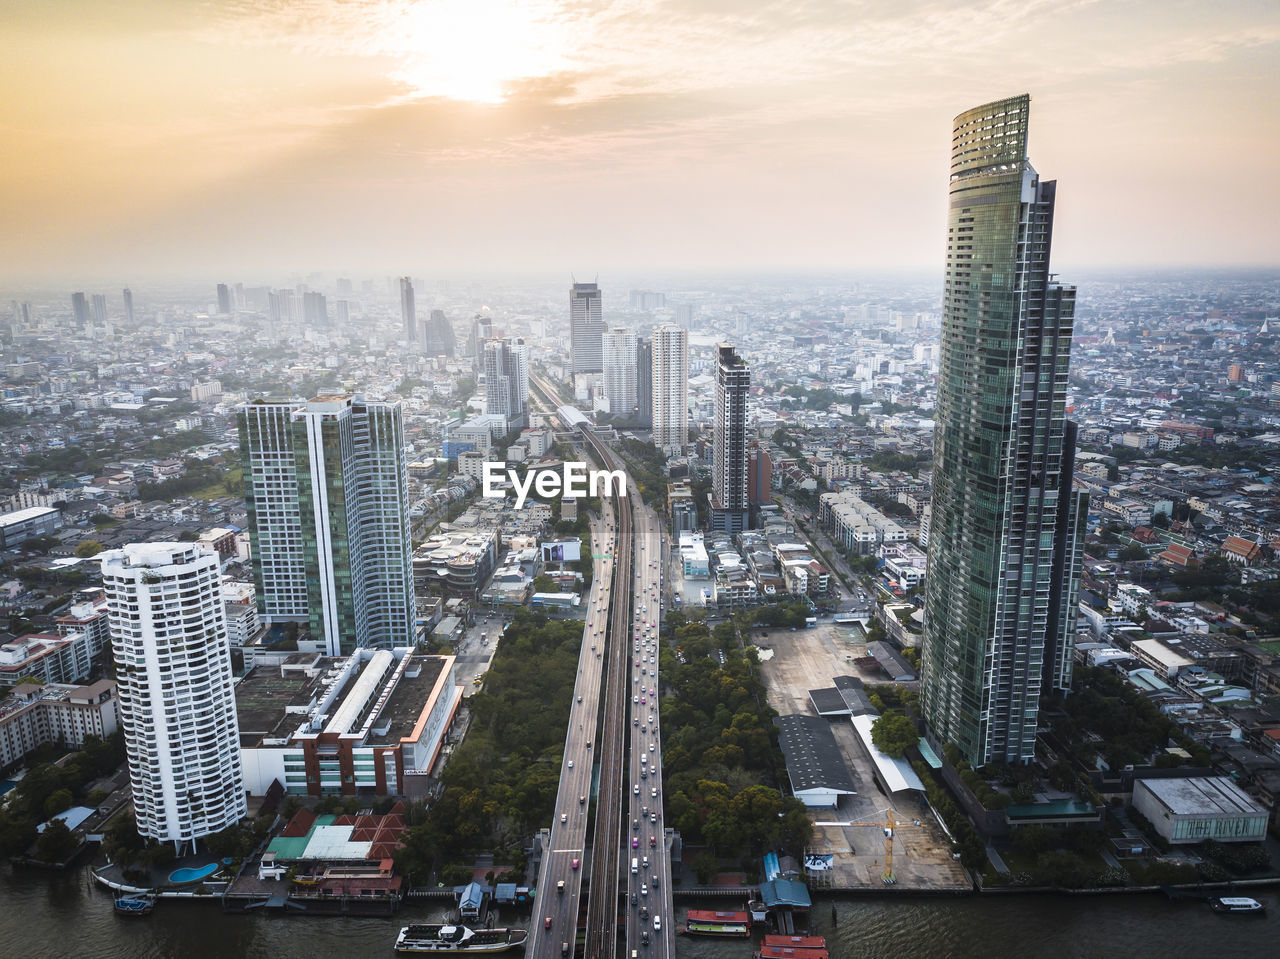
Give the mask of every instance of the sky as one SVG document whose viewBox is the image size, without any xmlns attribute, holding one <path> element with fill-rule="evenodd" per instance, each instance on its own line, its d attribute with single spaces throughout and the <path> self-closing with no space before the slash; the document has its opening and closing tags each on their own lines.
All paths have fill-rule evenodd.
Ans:
<svg viewBox="0 0 1280 959">
<path fill-rule="evenodd" d="M 290 270 L 445 276 L 451 271 L 768 270 L 942 270 L 951 119 L 970 106 L 1025 92 L 1032 96 L 1029 154 L 1041 177 L 1059 180 L 1054 256 L 1057 268 L 1280 266 L 1280 5 L 1274 0 L 507 0 L 6 0 L 0 39 L 0 281 L 10 284 L 179 275 L 261 280 Z"/>
</svg>

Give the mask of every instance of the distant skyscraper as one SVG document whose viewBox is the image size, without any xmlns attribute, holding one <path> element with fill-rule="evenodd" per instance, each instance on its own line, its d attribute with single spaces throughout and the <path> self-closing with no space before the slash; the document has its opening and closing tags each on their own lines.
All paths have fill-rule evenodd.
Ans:
<svg viewBox="0 0 1280 959">
<path fill-rule="evenodd" d="M 175 850 L 195 852 L 197 840 L 235 824 L 247 814 L 229 644 L 217 552 L 191 543 L 153 543 L 131 545 L 99 554 L 101 564 L 135 818 L 140 836 L 174 845 Z"/>
<path fill-rule="evenodd" d="M 679 456 L 685 452 L 688 436 L 688 330 L 665 323 L 653 331 L 651 376 L 654 444 L 668 456 Z"/>
<path fill-rule="evenodd" d="M 217 305 L 217 312 L 224 315 L 232 313 L 232 306 L 230 289 L 226 283 L 220 283 L 216 285 Z"/>
<path fill-rule="evenodd" d="M 953 129 L 946 269 L 922 649 L 921 706 L 934 742 L 952 742 L 971 764 L 1033 761 L 1042 689 L 1069 689 L 1086 494 L 1072 491 L 1075 426 L 1064 419 L 1076 290 L 1055 283 L 1049 269 L 1056 182 L 1040 180 L 1027 158 L 1029 96 L 982 105 L 957 116 Z"/>
<path fill-rule="evenodd" d="M 417 342 L 417 332 L 415 298 L 411 278 L 406 276 L 399 279 L 399 283 L 402 318 L 406 343 L 414 346 Z"/>
<path fill-rule="evenodd" d="M 473 360 L 473 368 L 478 371 L 482 370 L 484 361 L 484 343 L 493 337 L 492 318 L 481 314 L 476 314 L 473 319 L 468 339 L 467 353 Z"/>
<path fill-rule="evenodd" d="M 750 383 L 750 371 L 746 361 L 739 356 L 730 344 L 722 343 L 717 345 L 717 351 L 711 518 L 711 528 L 716 531 L 735 533 L 747 528 L 748 523 L 746 430 L 747 399 Z"/>
<path fill-rule="evenodd" d="M 268 292 L 268 314 L 273 324 L 283 324 L 293 319 L 292 310 L 292 292 L 287 289 Z"/>
<path fill-rule="evenodd" d="M 452 358 L 456 353 L 456 337 L 452 326 L 441 309 L 433 309 L 424 328 L 424 352 L 429 356 L 446 356 Z"/>
<path fill-rule="evenodd" d="M 131 324 L 134 322 L 134 311 L 133 296 L 130 288 L 125 288 L 122 290 L 124 310 L 127 321 Z"/>
<path fill-rule="evenodd" d="M 400 404 L 367 403 L 359 396 L 321 398 L 306 402 L 256 401 L 239 408 L 238 417 L 246 501 L 259 609 L 268 622 L 309 622 L 312 639 L 321 642 L 331 656 L 359 647 L 413 645 L 415 616 L 407 501 L 407 471 Z"/>
<path fill-rule="evenodd" d="M 602 337 L 605 329 L 602 313 L 601 292 L 596 283 L 578 283 L 574 282 L 570 292 L 570 316 L 571 364 L 573 373 L 603 373 Z"/>
<path fill-rule="evenodd" d="M 687 304 L 684 303 L 675 305 L 675 322 L 686 329 L 690 328 L 696 313 L 697 308 L 695 304 Z"/>
<path fill-rule="evenodd" d="M 326 296 L 318 292 L 305 292 L 303 296 L 303 307 L 304 321 L 308 326 L 317 327 L 327 327 L 329 321 Z"/>
<path fill-rule="evenodd" d="M 508 340 L 492 339 L 484 343 L 485 409 L 486 414 L 506 416 L 508 430 L 528 426 L 527 375 L 527 350 L 522 341 L 512 342 Z"/>
<path fill-rule="evenodd" d="M 335 316 L 338 326 L 345 332 L 351 319 L 349 301 L 346 299 L 339 299 L 335 301 Z"/>
<path fill-rule="evenodd" d="M 349 299 L 353 293 L 352 281 L 348 278 L 340 277 L 336 280 L 336 297 Z"/>
<path fill-rule="evenodd" d="M 636 383 L 637 403 L 636 423 L 642 427 L 651 427 L 653 422 L 653 389 L 652 385 L 653 357 L 652 341 L 647 339 L 637 339 Z"/>
<path fill-rule="evenodd" d="M 92 294 L 92 314 L 95 323 L 100 326 L 105 325 L 107 321 L 107 315 L 105 294 Z"/>
<path fill-rule="evenodd" d="M 83 292 L 74 292 L 71 298 L 75 322 L 78 327 L 83 328 L 89 324 L 89 311 L 87 299 Z"/>
<path fill-rule="evenodd" d="M 602 338 L 604 394 L 609 404 L 610 414 L 616 418 L 633 420 L 638 406 L 637 373 L 637 338 L 633 332 L 623 329 L 616 329 L 605 332 Z"/>
</svg>

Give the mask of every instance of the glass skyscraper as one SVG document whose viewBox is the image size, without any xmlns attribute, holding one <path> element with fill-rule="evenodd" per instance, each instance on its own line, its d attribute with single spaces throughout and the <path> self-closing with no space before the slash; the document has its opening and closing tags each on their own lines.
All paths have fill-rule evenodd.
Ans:
<svg viewBox="0 0 1280 959">
<path fill-rule="evenodd" d="M 413 645 L 415 612 L 407 502 L 407 469 L 400 404 L 368 403 L 358 396 L 340 396 L 302 402 L 254 401 L 241 408 L 238 417 L 246 501 L 259 609 L 268 622 L 308 622 L 311 636 L 331 655 L 347 654 L 355 647 Z"/>
<path fill-rule="evenodd" d="M 1075 288 L 1058 284 L 1049 269 L 1056 182 L 1042 181 L 1027 159 L 1028 95 L 979 106 L 956 117 L 953 133 L 940 372 L 938 391 L 921 678 L 921 706 L 932 740 L 953 743 L 973 765 L 1033 760 L 1042 691 L 1068 688 L 1087 495 L 1072 489 L 1075 428 L 1064 417 L 1075 298 Z"/>
</svg>

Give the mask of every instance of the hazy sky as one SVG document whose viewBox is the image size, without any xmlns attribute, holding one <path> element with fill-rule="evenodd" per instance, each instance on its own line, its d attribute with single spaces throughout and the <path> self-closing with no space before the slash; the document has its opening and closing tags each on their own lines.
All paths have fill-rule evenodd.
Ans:
<svg viewBox="0 0 1280 959">
<path fill-rule="evenodd" d="M 1275 0 L 586 0 L 111 0 L 6 0 L 0 20 L 0 219 L 0 282 L 185 274 L 251 280 L 292 269 L 439 275 L 459 269 L 578 271 L 648 268 L 941 268 L 951 117 L 968 107 L 1023 91 L 1032 94 L 1030 154 L 1042 177 L 1059 179 L 1055 267 L 1280 264 L 1280 3 Z"/>
</svg>

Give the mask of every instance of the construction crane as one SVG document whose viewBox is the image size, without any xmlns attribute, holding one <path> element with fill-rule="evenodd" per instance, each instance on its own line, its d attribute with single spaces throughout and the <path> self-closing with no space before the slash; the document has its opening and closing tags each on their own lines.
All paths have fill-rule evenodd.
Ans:
<svg viewBox="0 0 1280 959">
<path fill-rule="evenodd" d="M 896 884 L 896 879 L 893 868 L 893 838 L 896 825 L 893 814 L 892 809 L 886 809 L 886 821 L 884 826 L 885 842 L 885 863 L 881 881 L 887 885 Z"/>
</svg>

